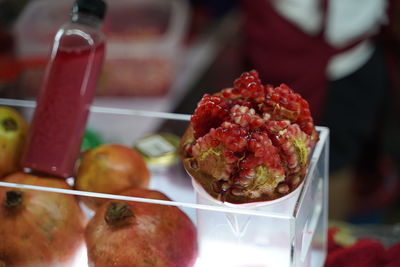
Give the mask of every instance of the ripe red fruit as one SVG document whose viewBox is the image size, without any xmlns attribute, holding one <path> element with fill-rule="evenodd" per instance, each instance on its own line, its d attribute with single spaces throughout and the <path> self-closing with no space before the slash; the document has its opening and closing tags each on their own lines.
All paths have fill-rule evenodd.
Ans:
<svg viewBox="0 0 400 267">
<path fill-rule="evenodd" d="M 178 267 L 186 267 L 193 266 L 197 257 L 197 233 L 192 221 L 179 208 L 172 206 L 135 202 L 119 201 L 110 200 L 105 203 L 97 210 L 95 215 L 88 224 L 85 235 L 88 248 L 89 265 L 98 267 L 102 266 L 106 267 L 111 266 L 117 267 L 121 266 Z M 131 196 L 153 199 L 170 200 L 165 195 L 157 191 L 141 189 L 131 189 L 121 194 Z"/>
<path fill-rule="evenodd" d="M 194 134 L 196 138 L 200 137 L 207 133 L 210 129 L 214 127 L 218 127 L 226 118 L 229 112 L 227 108 L 227 102 L 222 98 L 218 96 L 211 96 L 206 94 L 201 100 L 198 104 L 195 112 L 191 119 L 194 126 Z"/>
<path fill-rule="evenodd" d="M 355 266 L 372 267 L 384 266 L 385 261 L 384 257 L 385 253 L 385 250 L 383 246 L 380 242 L 373 240 L 369 240 L 360 240 L 353 245 L 342 249 L 337 250 L 329 254 L 327 258 L 325 263 L 325 267 L 351 267 Z"/>
<path fill-rule="evenodd" d="M 396 243 L 396 244 L 390 247 L 386 252 L 385 256 L 385 260 L 388 262 L 400 262 L 400 243 Z M 399 264 L 398 266 L 400 266 Z"/>
<path fill-rule="evenodd" d="M 214 95 L 205 95 L 200 101 L 192 117 L 190 126 L 182 138 L 181 149 L 184 164 L 187 170 L 208 193 L 220 200 L 235 203 L 242 203 L 275 199 L 291 192 L 298 187 L 305 177 L 310 152 L 318 138 L 312 119 L 307 101 L 284 84 L 274 88 L 269 85 L 262 85 L 257 72 L 253 70 L 242 74 L 239 78 L 234 81 L 233 88 L 227 88 Z"/>
<path fill-rule="evenodd" d="M 84 238 L 83 234 L 86 220 L 75 197 L 71 195 L 33 190 L 21 189 L 13 189 L 0 186 L 0 266 L 71 266 L 79 250 L 84 244 Z M 41 177 L 22 173 L 15 173 L 5 178 L 5 182 L 60 188 L 67 189 L 72 189 L 61 179 Z"/>
</svg>

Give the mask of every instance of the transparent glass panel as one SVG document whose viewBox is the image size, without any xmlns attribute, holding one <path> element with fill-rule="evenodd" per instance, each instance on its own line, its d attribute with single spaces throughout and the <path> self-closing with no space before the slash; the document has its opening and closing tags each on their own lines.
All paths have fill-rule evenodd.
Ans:
<svg viewBox="0 0 400 267">
<path fill-rule="evenodd" d="M 312 156 L 308 176 L 294 211 L 295 232 L 294 249 L 294 266 L 323 266 L 326 254 L 327 231 L 327 197 L 328 157 L 328 130 L 319 126 L 320 139 L 325 141 L 319 143 L 316 147 Z"/>
</svg>

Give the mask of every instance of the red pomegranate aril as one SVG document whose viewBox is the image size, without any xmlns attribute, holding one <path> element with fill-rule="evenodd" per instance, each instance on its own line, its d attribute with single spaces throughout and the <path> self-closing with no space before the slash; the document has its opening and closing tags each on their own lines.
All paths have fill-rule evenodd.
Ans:
<svg viewBox="0 0 400 267">
<path fill-rule="evenodd" d="M 255 70 L 251 70 L 250 69 L 249 74 L 257 78 L 258 80 L 259 77 L 259 73 Z"/>
</svg>

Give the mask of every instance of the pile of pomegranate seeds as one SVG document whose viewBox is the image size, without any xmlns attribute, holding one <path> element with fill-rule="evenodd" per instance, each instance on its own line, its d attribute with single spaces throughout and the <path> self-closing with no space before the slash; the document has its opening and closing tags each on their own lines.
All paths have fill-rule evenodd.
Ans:
<svg viewBox="0 0 400 267">
<path fill-rule="evenodd" d="M 191 125 L 182 140 L 181 146 L 185 165 L 188 171 L 205 190 L 217 199 L 233 203 L 243 203 L 276 199 L 293 191 L 304 179 L 308 165 L 308 158 L 311 150 L 318 139 L 307 101 L 284 84 L 277 87 L 262 84 L 256 70 L 244 73 L 234 81 L 232 88 L 227 88 L 214 95 L 204 95 L 191 118 Z"/>
</svg>

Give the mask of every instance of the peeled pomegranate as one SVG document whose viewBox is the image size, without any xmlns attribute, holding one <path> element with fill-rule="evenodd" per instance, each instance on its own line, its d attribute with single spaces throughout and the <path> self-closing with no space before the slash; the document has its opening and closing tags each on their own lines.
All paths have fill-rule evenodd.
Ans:
<svg viewBox="0 0 400 267">
<path fill-rule="evenodd" d="M 78 171 L 75 182 L 75 188 L 79 190 L 102 193 L 117 194 L 130 188 L 147 188 L 150 180 L 150 173 L 143 158 L 137 151 L 132 148 L 117 144 L 104 144 L 88 151 L 84 153 Z M 83 198 L 83 200 L 91 209 L 96 209 L 105 200 L 98 198 Z"/>
<path fill-rule="evenodd" d="M 213 95 L 204 94 L 191 118 L 190 125 L 181 139 L 180 150 L 185 168 L 195 180 L 199 184 L 212 196 L 219 200 L 234 203 L 243 203 L 276 199 L 291 192 L 299 186 L 304 179 L 308 165 L 308 159 L 311 151 L 318 139 L 307 101 L 298 94 L 294 93 L 287 85 L 283 84 L 275 88 L 269 85 L 263 85 L 258 77 L 258 73 L 254 70 L 243 74 L 235 80 L 232 88 L 227 88 Z"/>
<path fill-rule="evenodd" d="M 88 224 L 85 234 L 88 250 L 89 265 L 98 267 L 103 266 L 125 267 L 129 266 L 174 267 L 182 267 L 193 266 L 197 257 L 197 233 L 192 221 L 179 208 L 172 206 L 134 202 L 109 200 L 98 208 L 95 215 Z M 170 200 L 165 195 L 157 191 L 142 189 L 132 189 L 122 193 L 124 195 L 153 199 Z"/>
<path fill-rule="evenodd" d="M 19 162 L 26 137 L 27 132 L 27 128 L 26 123 L 20 114 L 14 110 L 8 107 L 0 106 L 0 178 L 13 172 L 17 171 L 19 168 Z"/>
<path fill-rule="evenodd" d="M 0 187 L 0 266 L 71 266 L 79 250 L 84 244 L 84 236 L 85 218 L 75 197 L 71 195 L 33 190 L 19 189 Z M 5 178 L 5 182 L 70 189 L 64 180 L 36 176 L 22 173 L 15 173 Z"/>
</svg>

